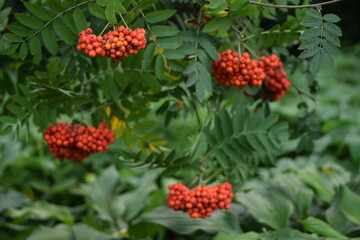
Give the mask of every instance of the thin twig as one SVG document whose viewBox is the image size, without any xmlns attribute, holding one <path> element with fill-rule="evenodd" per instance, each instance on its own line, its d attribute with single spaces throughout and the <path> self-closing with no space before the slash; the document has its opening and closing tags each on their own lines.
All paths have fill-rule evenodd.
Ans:
<svg viewBox="0 0 360 240">
<path fill-rule="evenodd" d="M 232 25 L 233 26 L 231 26 L 235 33 L 237 39 L 238 53 L 240 57 L 241 54 L 241 42 L 242 40 L 241 33 L 236 27 Z"/>
<path fill-rule="evenodd" d="M 33 33 L 33 34 L 24 40 L 23 39 L 22 43 L 25 42 L 36 35 L 46 27 L 52 22 L 60 16 L 73 9 L 90 2 L 90 1 L 94 1 L 92 0 L 88 0 L 83 2 L 82 2 L 75 5 L 67 9 L 66 9 L 62 12 L 58 14 L 53 18 L 45 24 L 39 29 Z"/>
<path fill-rule="evenodd" d="M 252 54 L 255 58 L 260 59 L 260 57 L 256 55 L 248 45 L 243 42 L 240 43 Z"/>
<path fill-rule="evenodd" d="M 108 22 L 99 35 L 102 35 L 103 33 L 109 25 L 111 23 Z"/>
<path fill-rule="evenodd" d="M 124 23 L 126 27 L 127 29 L 128 27 L 128 26 L 121 13 L 119 13 L 120 17 Z"/>
<path fill-rule="evenodd" d="M 313 102 L 318 103 L 317 99 L 314 97 L 310 95 L 302 90 L 293 82 L 291 82 L 293 87 L 294 87 L 298 94 L 301 95 L 305 96 L 312 100 Z"/>
<path fill-rule="evenodd" d="M 342 1 L 344 0 L 332 0 L 330 1 L 315 4 L 299 5 L 278 5 L 274 4 L 262 3 L 254 1 L 250 1 L 247 3 L 254 5 L 262 6 L 266 7 L 281 8 L 293 9 L 300 8 L 312 8 L 321 7 L 321 6 L 330 4 Z"/>
<path fill-rule="evenodd" d="M 301 33 L 305 30 L 296 30 L 286 29 L 284 30 L 270 30 L 261 32 L 260 35 L 265 35 L 275 33 Z M 253 34 L 249 36 L 242 39 L 242 41 L 246 41 L 256 36 L 257 35 Z"/>
</svg>

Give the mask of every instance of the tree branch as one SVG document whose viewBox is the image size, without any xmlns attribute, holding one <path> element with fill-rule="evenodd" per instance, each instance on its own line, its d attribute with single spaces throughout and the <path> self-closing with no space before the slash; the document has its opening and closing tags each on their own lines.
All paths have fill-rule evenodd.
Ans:
<svg viewBox="0 0 360 240">
<path fill-rule="evenodd" d="M 308 94 L 302 90 L 293 82 L 291 82 L 293 87 L 294 87 L 298 94 L 301 95 L 302 95 L 309 98 L 311 100 L 316 103 L 318 103 L 317 99 L 314 97 Z"/>
<path fill-rule="evenodd" d="M 253 1 L 249 1 L 248 3 L 254 5 L 262 6 L 266 7 L 281 8 L 295 9 L 298 8 L 312 8 L 321 7 L 321 6 L 330 4 L 342 1 L 344 0 L 330 0 L 332 1 L 328 1 L 320 3 L 315 4 L 301 5 L 282 5 L 270 4 Z"/>
</svg>

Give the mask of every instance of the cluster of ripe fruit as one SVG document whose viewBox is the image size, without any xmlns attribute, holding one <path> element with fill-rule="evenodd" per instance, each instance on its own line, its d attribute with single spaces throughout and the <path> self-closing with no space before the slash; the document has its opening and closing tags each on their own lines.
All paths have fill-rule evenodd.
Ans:
<svg viewBox="0 0 360 240">
<path fill-rule="evenodd" d="M 44 138 L 47 143 L 50 150 L 53 156 L 61 160 L 65 159 L 65 158 L 81 162 L 85 158 L 96 152 L 101 152 L 105 150 L 109 149 L 108 143 L 114 143 L 114 134 L 108 127 L 106 123 L 100 123 L 96 129 L 94 126 L 86 127 L 79 124 L 70 125 L 66 123 L 62 123 L 58 122 L 55 126 L 49 126 L 49 128 L 44 130 Z"/>
<path fill-rule="evenodd" d="M 218 83 L 227 86 L 236 86 L 242 89 L 243 88 L 248 85 L 252 87 L 255 86 L 264 86 L 258 95 L 253 95 L 254 98 L 259 98 L 268 99 L 272 101 L 276 101 L 283 97 L 290 87 L 291 83 L 286 77 L 286 73 L 283 67 L 283 65 L 279 57 L 274 54 L 269 57 L 262 56 L 260 61 L 256 60 L 251 60 L 249 54 L 244 52 L 241 56 L 236 52 L 229 49 L 219 54 L 219 61 L 212 61 L 212 72 L 218 80 Z"/>
<path fill-rule="evenodd" d="M 109 57 L 114 61 L 122 60 L 132 54 L 137 54 L 138 50 L 145 48 L 146 44 L 146 40 L 145 36 L 146 32 L 145 29 L 139 28 L 132 30 L 123 26 L 121 26 L 114 31 L 110 31 L 102 36 L 96 36 L 91 28 L 88 29 L 79 33 L 79 38 L 77 48 L 78 51 L 83 51 L 91 57 L 101 56 L 105 56 Z"/>
<path fill-rule="evenodd" d="M 185 186 L 181 183 L 177 183 L 173 185 L 168 186 L 169 191 L 169 195 L 167 197 L 168 206 L 172 208 L 173 210 L 178 211 L 188 212 L 191 218 L 205 218 L 211 216 L 213 211 L 220 209 L 224 209 L 229 210 L 231 206 L 230 205 L 233 197 L 232 186 L 230 183 L 225 182 L 221 184 L 216 186 L 198 186 L 191 190 Z"/>
</svg>

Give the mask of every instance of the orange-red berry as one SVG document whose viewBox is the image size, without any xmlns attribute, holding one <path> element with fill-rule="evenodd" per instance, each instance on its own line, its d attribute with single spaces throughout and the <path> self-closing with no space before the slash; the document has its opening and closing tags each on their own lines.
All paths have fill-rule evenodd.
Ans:
<svg viewBox="0 0 360 240">
<path fill-rule="evenodd" d="M 230 209 L 233 196 L 232 187 L 230 183 L 225 182 L 217 186 L 207 187 L 209 186 L 198 186 L 191 190 L 185 186 L 181 183 L 177 183 L 173 185 L 168 186 L 169 191 L 169 195 L 167 197 L 168 206 L 177 211 L 183 211 L 189 213 L 190 217 L 195 218 L 205 218 L 211 216 L 212 211 L 219 209 Z"/>
</svg>

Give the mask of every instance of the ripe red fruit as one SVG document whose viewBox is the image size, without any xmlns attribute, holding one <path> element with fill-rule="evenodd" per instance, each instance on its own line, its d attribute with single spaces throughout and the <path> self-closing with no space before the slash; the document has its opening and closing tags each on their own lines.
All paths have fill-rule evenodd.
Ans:
<svg viewBox="0 0 360 240">
<path fill-rule="evenodd" d="M 96 152 L 103 151 L 109 149 L 108 143 L 114 143 L 114 134 L 108 127 L 105 123 L 99 123 L 98 128 L 92 127 L 87 128 L 78 124 L 73 125 L 69 125 L 66 123 L 57 123 L 56 126 L 50 126 L 48 129 L 44 130 L 44 138 L 48 145 L 51 153 L 53 154 L 53 156 L 61 160 L 67 158 L 76 161 L 81 161 L 85 158 Z"/>
<path fill-rule="evenodd" d="M 122 60 L 132 54 L 137 54 L 138 50 L 145 48 L 146 44 L 145 34 L 146 34 L 145 29 L 138 28 L 134 30 L 121 26 L 114 31 L 110 31 L 103 36 L 97 36 L 91 33 L 93 32 L 91 28 L 88 29 L 79 33 L 79 38 L 78 43 L 79 43 L 76 47 L 78 51 L 83 51 L 91 57 L 101 56 L 105 56 L 110 57 L 114 61 Z"/>
<path fill-rule="evenodd" d="M 286 75 L 287 75 L 284 69 L 283 64 L 279 57 L 273 53 L 270 57 L 262 56 L 260 64 L 263 69 L 264 69 L 265 75 L 264 85 L 259 94 L 255 95 L 246 94 L 254 98 L 261 98 L 264 100 L 277 101 L 283 97 L 289 89 L 292 83 L 287 79 Z"/>
<path fill-rule="evenodd" d="M 260 65 L 259 61 L 255 60 L 251 60 L 249 54 L 245 52 L 240 56 L 237 52 L 228 49 L 223 52 L 218 54 L 219 60 L 218 62 L 212 60 L 212 72 L 218 80 L 218 83 L 227 86 L 233 85 L 243 89 L 246 85 L 255 86 L 260 86 L 265 76 L 265 75 Z"/>
<path fill-rule="evenodd" d="M 173 185 L 168 186 L 169 191 L 169 195 L 167 197 L 168 206 L 177 211 L 183 211 L 189 213 L 190 217 L 195 218 L 205 218 L 210 216 L 214 210 L 223 209 L 230 210 L 230 204 L 234 195 L 232 191 L 232 184 L 225 182 L 219 185 L 210 187 L 208 186 L 198 186 L 191 190 L 185 186 L 181 183 L 177 183 Z"/>
</svg>

